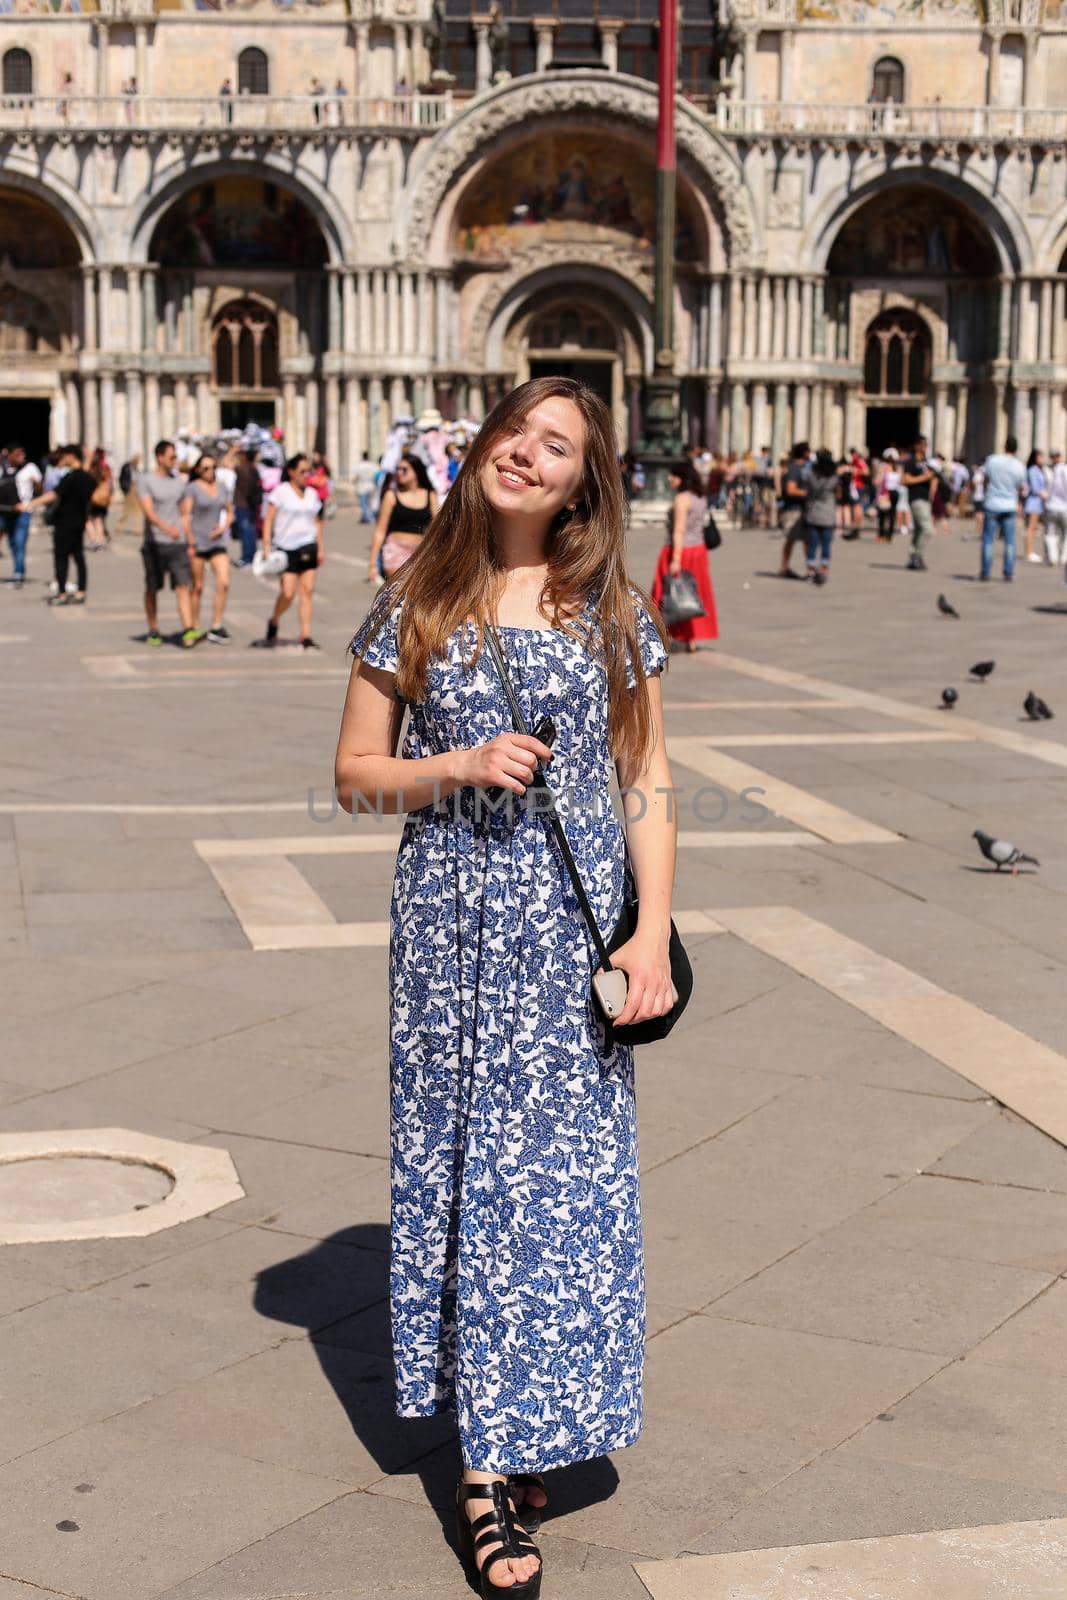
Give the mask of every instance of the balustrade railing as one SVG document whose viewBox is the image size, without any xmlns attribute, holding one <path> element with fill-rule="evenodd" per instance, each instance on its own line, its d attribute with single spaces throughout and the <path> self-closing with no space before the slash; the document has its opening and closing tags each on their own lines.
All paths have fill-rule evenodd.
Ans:
<svg viewBox="0 0 1067 1600">
<path fill-rule="evenodd" d="M 154 130 L 215 130 L 226 133 L 375 128 L 432 130 L 450 121 L 454 110 L 451 94 L 354 97 L 326 92 L 321 96 L 284 97 L 249 95 L 200 97 L 139 95 L 69 96 L 0 95 L 0 130 L 111 130 L 124 128 Z"/>
<path fill-rule="evenodd" d="M 1067 110 L 1028 107 L 948 106 L 937 104 L 916 105 L 888 103 L 844 104 L 735 101 L 720 99 L 711 117 L 722 134 L 737 136 L 759 134 L 875 138 L 921 138 L 1019 140 L 1035 142 L 1063 141 L 1067 136 Z"/>
</svg>

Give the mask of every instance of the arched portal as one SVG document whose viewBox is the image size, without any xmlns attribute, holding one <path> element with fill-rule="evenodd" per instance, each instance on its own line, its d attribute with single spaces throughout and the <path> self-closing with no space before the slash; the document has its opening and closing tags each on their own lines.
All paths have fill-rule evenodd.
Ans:
<svg viewBox="0 0 1067 1600">
<path fill-rule="evenodd" d="M 22 443 L 32 458 L 39 460 L 62 435 L 78 429 L 81 409 L 75 377 L 82 334 L 81 248 L 66 222 L 45 201 L 23 189 L 0 187 L 0 435 L 6 441 Z"/>
<path fill-rule="evenodd" d="M 946 455 L 985 447 L 993 424 L 992 363 L 997 353 L 999 292 L 997 249 L 983 222 L 961 202 L 922 182 L 901 180 L 879 190 L 843 223 L 829 253 L 826 295 L 827 354 L 848 369 L 843 439 L 831 441 L 831 448 L 861 442 L 877 452 L 890 443 L 905 448 L 922 432 L 936 451 Z"/>
<path fill-rule="evenodd" d="M 186 188 L 157 220 L 148 248 L 158 300 L 159 342 L 169 359 L 159 398 L 160 430 L 228 428 L 255 422 L 283 428 L 287 450 L 319 447 L 326 422 L 319 402 L 322 359 L 328 344 L 326 281 L 327 243 L 312 210 L 296 194 L 267 177 L 224 173 Z M 181 358 L 187 357 L 188 372 L 181 371 Z"/>
<path fill-rule="evenodd" d="M 571 377 L 585 383 L 603 398 L 614 416 L 620 448 L 635 441 L 640 429 L 640 397 L 644 339 L 629 306 L 604 283 L 599 274 L 584 271 L 579 277 L 563 272 L 555 282 L 552 274 L 543 274 L 502 313 L 506 321 L 500 345 L 500 365 L 511 383 L 548 375 Z"/>
</svg>

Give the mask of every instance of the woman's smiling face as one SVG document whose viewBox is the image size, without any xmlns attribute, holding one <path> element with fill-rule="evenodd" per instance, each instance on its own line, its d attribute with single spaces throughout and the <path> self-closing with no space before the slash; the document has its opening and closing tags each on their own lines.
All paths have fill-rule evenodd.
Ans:
<svg viewBox="0 0 1067 1600">
<path fill-rule="evenodd" d="M 584 470 L 585 424 L 575 402 L 558 395 L 545 399 L 491 445 L 482 470 L 482 486 L 493 512 L 508 516 L 534 517 L 549 523 L 565 508 L 573 506 L 580 493 Z"/>
</svg>

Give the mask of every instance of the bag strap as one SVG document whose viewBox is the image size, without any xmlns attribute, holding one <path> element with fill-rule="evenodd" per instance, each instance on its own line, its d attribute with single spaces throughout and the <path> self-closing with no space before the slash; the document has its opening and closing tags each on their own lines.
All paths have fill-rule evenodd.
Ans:
<svg viewBox="0 0 1067 1600">
<path fill-rule="evenodd" d="M 602 967 L 605 972 L 613 970 L 609 954 L 599 929 L 554 802 L 554 796 L 539 765 L 533 782 L 537 790 L 548 797 L 549 807 L 543 811 L 552 828 L 575 892 L 582 913 L 588 927 Z M 486 632 L 488 646 L 507 698 L 515 730 L 521 734 L 528 734 L 529 730 L 513 690 L 494 627 L 487 621 Z"/>
</svg>

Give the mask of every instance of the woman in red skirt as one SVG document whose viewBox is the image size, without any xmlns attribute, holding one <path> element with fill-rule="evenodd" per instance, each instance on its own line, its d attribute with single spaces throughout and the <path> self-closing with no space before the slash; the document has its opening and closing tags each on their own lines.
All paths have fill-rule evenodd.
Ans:
<svg viewBox="0 0 1067 1600">
<path fill-rule="evenodd" d="M 715 602 L 704 537 L 704 526 L 707 516 L 707 502 L 694 466 L 689 460 L 679 460 L 671 465 L 668 479 L 674 498 L 667 520 L 667 539 L 661 550 L 651 590 L 652 599 L 659 606 L 666 576 L 676 576 L 686 569 L 693 574 L 705 613 L 702 617 L 668 625 L 669 634 L 689 652 L 696 651 L 698 640 L 715 640 L 718 636 Z"/>
</svg>

